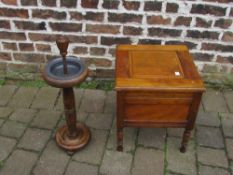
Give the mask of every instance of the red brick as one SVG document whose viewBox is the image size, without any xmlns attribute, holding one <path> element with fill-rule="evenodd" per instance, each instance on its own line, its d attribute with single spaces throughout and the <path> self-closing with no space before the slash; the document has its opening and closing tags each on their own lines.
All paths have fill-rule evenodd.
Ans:
<svg viewBox="0 0 233 175">
<path fill-rule="evenodd" d="M 138 1 L 129 1 L 123 0 L 123 5 L 126 10 L 138 10 L 140 6 L 140 2 Z"/>
<path fill-rule="evenodd" d="M 124 26 L 123 30 L 123 34 L 126 35 L 141 35 L 143 30 L 141 27 L 136 27 L 128 26 Z"/>
<path fill-rule="evenodd" d="M 0 31 L 0 39 L 4 39 L 17 40 L 26 40 L 26 37 L 24 32 L 19 32 L 15 33 L 17 32 L 12 32 Z"/>
<path fill-rule="evenodd" d="M 14 9 L 4 8 L 0 8 L 0 16 L 11 17 L 26 18 L 28 18 L 29 17 L 28 10 L 24 9 Z"/>
<path fill-rule="evenodd" d="M 30 33 L 28 34 L 31 41 L 36 41 L 51 42 L 55 42 L 56 40 L 56 35 L 49 34 L 35 33 Z"/>
<path fill-rule="evenodd" d="M 233 48 L 233 46 L 231 45 L 224 45 L 212 43 L 202 43 L 202 45 L 201 49 L 204 50 L 211 50 L 215 51 L 228 52 L 232 52 Z"/>
<path fill-rule="evenodd" d="M 85 16 L 84 14 L 83 16 L 82 13 L 78 12 L 70 12 L 71 19 L 74 19 L 79 21 L 83 20 L 98 21 L 103 21 L 104 17 L 104 13 L 100 12 L 102 13 L 98 12 L 86 12 Z"/>
<path fill-rule="evenodd" d="M 77 2 L 77 0 L 61 0 L 61 6 L 63 7 L 76 8 Z"/>
<path fill-rule="evenodd" d="M 192 55 L 195 61 L 206 61 L 204 62 L 208 61 L 212 61 L 214 57 L 214 55 L 213 54 L 201 53 L 193 53 L 190 55 Z"/>
<path fill-rule="evenodd" d="M 92 44 L 96 44 L 97 42 L 97 36 L 78 36 L 68 35 L 68 36 L 70 40 L 70 42 L 75 43 L 79 43 Z"/>
<path fill-rule="evenodd" d="M 45 22 L 35 23 L 36 22 L 26 21 L 14 21 L 15 25 L 18 29 L 27 30 L 46 30 Z"/>
<path fill-rule="evenodd" d="M 172 29 L 158 28 L 149 28 L 148 30 L 149 36 L 157 36 L 164 37 L 169 36 L 173 37 L 180 36 L 181 34 L 181 30 Z"/>
<path fill-rule="evenodd" d="M 17 0 L 1 0 L 2 3 L 9 5 L 17 5 Z"/>
<path fill-rule="evenodd" d="M 41 0 L 43 6 L 47 6 L 52 7 L 56 6 L 56 1 L 54 0 Z"/>
<path fill-rule="evenodd" d="M 177 13 L 178 11 L 179 5 L 175 3 L 167 3 L 166 10 L 166 12 L 171 13 Z"/>
<path fill-rule="evenodd" d="M 96 77 L 101 78 L 114 78 L 115 76 L 115 70 L 113 69 L 96 69 Z"/>
<path fill-rule="evenodd" d="M 214 26 L 217 27 L 221 28 L 226 29 L 230 27 L 232 23 L 232 19 L 225 19 L 221 18 L 221 19 L 216 20 Z"/>
<path fill-rule="evenodd" d="M 201 14 L 205 15 L 208 14 L 216 16 L 224 16 L 226 12 L 226 8 L 221 7 L 217 6 L 206 5 L 198 4 L 193 4 L 192 6 L 191 13 L 197 14 Z"/>
<path fill-rule="evenodd" d="M 36 47 L 37 51 L 46 52 L 51 52 L 51 48 L 50 45 L 46 44 L 36 44 Z"/>
<path fill-rule="evenodd" d="M 73 51 L 74 54 L 87 54 L 88 52 L 88 51 L 87 47 L 79 46 L 78 46 L 74 48 Z"/>
<path fill-rule="evenodd" d="M 198 17 L 196 18 L 196 22 L 195 26 L 198 27 L 207 28 L 211 27 L 212 21 L 213 20 L 206 20 L 202 18 Z"/>
<path fill-rule="evenodd" d="M 66 19 L 66 14 L 65 12 L 50 10 L 45 10 L 33 9 L 32 12 L 32 17 L 36 18 L 47 19 L 52 18 L 61 20 L 62 19 Z"/>
<path fill-rule="evenodd" d="M 229 42 L 233 42 L 233 32 L 224 32 L 222 39 L 224 41 Z"/>
<path fill-rule="evenodd" d="M 0 20 L 0 28 L 10 29 L 10 22 L 5 20 Z"/>
<path fill-rule="evenodd" d="M 105 48 L 93 47 L 94 48 L 90 48 L 90 54 L 93 55 L 104 55 L 105 53 Z"/>
<path fill-rule="evenodd" d="M 154 1 L 145 1 L 144 11 L 161 11 L 162 6 L 162 2 Z"/>
<path fill-rule="evenodd" d="M 104 45 L 108 45 L 123 44 L 129 44 L 131 43 L 130 38 L 126 37 L 106 37 L 102 36 L 101 39 L 101 44 Z"/>
<path fill-rule="evenodd" d="M 218 55 L 217 58 L 216 62 L 220 63 L 229 64 L 233 64 L 233 56 L 231 56 L 227 57 Z"/>
<path fill-rule="evenodd" d="M 169 40 L 171 41 L 166 41 L 165 44 L 172 45 L 185 45 L 190 49 L 195 49 L 197 45 L 198 44 L 196 44 L 192 42 L 186 41 L 181 41 Z"/>
<path fill-rule="evenodd" d="M 96 65 L 98 67 L 111 67 L 112 63 L 112 61 L 107 59 L 97 58 L 82 58 L 81 56 L 81 60 L 83 60 L 88 66 L 92 64 Z"/>
<path fill-rule="evenodd" d="M 15 72 L 20 73 L 18 72 L 25 73 L 38 73 L 38 65 L 33 64 L 29 64 L 15 63 L 8 63 L 7 68 L 8 66 L 8 70 L 12 72 L 12 71 Z"/>
<path fill-rule="evenodd" d="M 116 34 L 120 33 L 120 25 L 112 25 L 96 24 L 87 24 L 86 26 L 86 30 L 87 32 L 100 33 L 105 33 Z"/>
<path fill-rule="evenodd" d="M 178 16 L 174 24 L 176 26 L 183 26 L 181 25 L 186 26 L 190 26 L 190 25 L 192 18 L 190 17 L 186 17 L 180 16 L 179 18 Z"/>
<path fill-rule="evenodd" d="M 112 61 L 107 59 L 101 59 L 97 58 L 99 59 L 94 58 L 92 61 L 91 59 L 89 60 L 92 65 L 93 63 L 98 67 L 111 67 L 112 65 Z"/>
<path fill-rule="evenodd" d="M 81 6 L 84 8 L 97 8 L 99 1 L 100 0 L 81 0 Z"/>
<path fill-rule="evenodd" d="M 16 51 L 17 50 L 17 46 L 16 43 L 2 42 L 3 48 L 6 50 L 11 50 Z"/>
<path fill-rule="evenodd" d="M 7 61 L 11 60 L 11 54 L 6 52 L 0 52 L 0 60 L 6 60 Z"/>
<path fill-rule="evenodd" d="M 37 0 L 21 0 L 21 5 L 26 6 L 37 6 Z"/>
<path fill-rule="evenodd" d="M 44 63 L 45 61 L 45 55 L 43 54 L 27 53 L 14 53 L 13 55 L 15 60 L 25 62 L 40 63 Z"/>
<path fill-rule="evenodd" d="M 53 31 L 57 31 L 68 32 L 78 32 L 82 31 L 82 24 L 72 23 L 63 23 L 59 22 L 59 23 L 57 22 L 53 22 L 55 23 L 49 23 L 51 28 L 52 28 Z"/>
<path fill-rule="evenodd" d="M 70 12 L 70 19 L 73 20 L 74 19 L 79 21 L 84 20 L 84 15 L 83 17 L 82 13 L 78 12 L 72 12 L 74 11 Z"/>
<path fill-rule="evenodd" d="M 167 25 L 171 23 L 171 18 L 167 18 L 162 16 L 158 16 L 152 15 L 154 16 L 148 16 L 147 19 L 147 23 L 150 24 L 156 24 L 157 25 L 158 24 Z"/>
<path fill-rule="evenodd" d="M 34 47 L 32 43 L 19 43 L 19 49 L 22 51 L 34 51 Z"/>
<path fill-rule="evenodd" d="M 139 39 L 138 45 L 139 44 L 161 44 L 161 40 L 153 39 Z"/>
<path fill-rule="evenodd" d="M 107 0 L 104 0 L 102 6 L 103 8 L 108 9 L 118 9 L 118 8 L 120 1 L 118 0 L 111 1 Z"/>
<path fill-rule="evenodd" d="M 108 21 L 112 22 L 116 22 L 125 23 L 132 22 L 141 23 L 142 21 L 142 15 L 129 14 L 125 13 L 118 14 L 116 13 L 109 13 L 108 16 Z"/>
<path fill-rule="evenodd" d="M 187 37 L 195 38 L 199 39 L 198 38 L 215 39 L 218 39 L 219 33 L 210 31 L 201 31 L 203 32 L 199 31 L 195 31 L 189 30 L 187 32 Z"/>
<path fill-rule="evenodd" d="M 71 43 L 78 43 L 93 44 L 97 43 L 97 37 L 95 36 L 84 36 L 70 35 L 66 35 L 69 39 Z M 35 41 L 42 41 L 51 42 L 55 42 L 58 37 L 63 36 L 61 35 L 44 34 L 36 33 L 29 33 L 29 36 L 30 40 Z"/>
</svg>

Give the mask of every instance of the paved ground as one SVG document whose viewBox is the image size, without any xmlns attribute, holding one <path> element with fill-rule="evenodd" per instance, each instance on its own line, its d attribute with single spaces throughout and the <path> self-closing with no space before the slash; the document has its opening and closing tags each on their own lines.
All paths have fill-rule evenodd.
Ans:
<svg viewBox="0 0 233 175">
<path fill-rule="evenodd" d="M 90 143 L 86 148 L 72 156 L 68 155 L 57 147 L 54 141 L 54 131 L 65 122 L 62 111 L 61 94 L 59 90 L 54 88 L 44 87 L 40 89 L 10 86 L 1 86 L 0 92 L 0 175 L 26 175 L 30 174 L 37 175 L 94 175 L 98 174 L 115 175 L 160 175 L 164 174 L 169 175 L 233 175 L 233 91 L 221 92 L 210 90 L 204 95 L 199 113 L 196 127 L 189 145 L 187 153 L 183 154 L 178 151 L 182 133 L 182 129 L 137 129 L 127 128 L 124 132 L 124 152 L 117 152 L 115 149 L 116 145 L 115 138 L 115 93 L 96 90 L 86 90 L 76 89 L 76 108 L 79 109 L 78 118 L 87 124 L 91 129 L 92 135 L 92 139 Z"/>
</svg>

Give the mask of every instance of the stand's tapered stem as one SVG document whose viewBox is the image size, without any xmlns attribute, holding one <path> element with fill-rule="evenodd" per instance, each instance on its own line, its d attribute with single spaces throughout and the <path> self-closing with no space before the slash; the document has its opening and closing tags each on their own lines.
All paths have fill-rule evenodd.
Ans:
<svg viewBox="0 0 233 175">
<path fill-rule="evenodd" d="M 78 131 L 76 127 L 76 117 L 75 102 L 73 89 L 72 87 L 70 88 L 63 88 L 63 98 L 65 114 L 67 124 L 69 132 L 70 137 L 76 137 L 78 135 Z"/>
</svg>

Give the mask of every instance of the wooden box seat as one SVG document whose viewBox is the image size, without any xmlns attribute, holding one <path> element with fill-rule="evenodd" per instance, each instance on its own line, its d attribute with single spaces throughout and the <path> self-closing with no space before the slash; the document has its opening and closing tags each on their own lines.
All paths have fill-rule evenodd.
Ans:
<svg viewBox="0 0 233 175">
<path fill-rule="evenodd" d="M 118 45 L 116 52 L 116 86 L 115 88 L 117 92 L 117 136 L 118 150 L 123 150 L 123 127 L 174 127 L 185 128 L 180 151 L 185 152 L 187 143 L 189 139 L 191 130 L 193 129 L 202 93 L 206 90 L 186 46 L 176 45 L 167 45 L 163 46 L 159 45 Z"/>
</svg>

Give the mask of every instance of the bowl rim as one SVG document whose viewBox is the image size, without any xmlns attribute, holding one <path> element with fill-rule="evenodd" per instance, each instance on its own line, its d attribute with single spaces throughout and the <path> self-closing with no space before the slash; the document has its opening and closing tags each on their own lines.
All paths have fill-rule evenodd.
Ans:
<svg viewBox="0 0 233 175">
<path fill-rule="evenodd" d="M 48 62 L 47 63 L 45 67 L 45 71 L 46 71 L 48 76 L 54 79 L 61 80 L 67 80 L 72 79 L 81 75 L 85 69 L 85 64 L 81 61 L 79 57 L 69 56 L 66 57 L 67 65 L 70 62 L 75 62 L 75 63 L 80 65 L 80 71 L 75 74 L 71 75 L 67 74 L 67 76 L 61 77 L 57 76 L 53 74 L 52 75 L 52 71 L 49 71 L 53 68 L 54 64 L 63 63 L 63 59 L 60 57 L 54 57 L 54 59 L 53 59 Z"/>
</svg>

